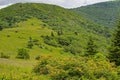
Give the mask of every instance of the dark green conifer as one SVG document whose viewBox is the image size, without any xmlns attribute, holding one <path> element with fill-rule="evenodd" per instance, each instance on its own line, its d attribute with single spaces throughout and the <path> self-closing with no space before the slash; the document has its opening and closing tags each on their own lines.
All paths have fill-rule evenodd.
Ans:
<svg viewBox="0 0 120 80">
<path fill-rule="evenodd" d="M 110 51 L 109 58 L 109 59 L 111 62 L 115 62 L 116 65 L 120 65 L 120 21 L 119 19 L 117 26 L 117 27 L 113 35 L 113 37 L 111 47 L 109 51 Z"/>
<path fill-rule="evenodd" d="M 85 56 L 92 56 L 96 54 L 97 52 L 98 54 L 97 47 L 94 43 L 93 39 L 91 38 L 90 38 L 87 45 L 86 52 Z"/>
<path fill-rule="evenodd" d="M 54 32 L 52 30 L 51 35 L 53 38 L 54 36 Z"/>
<path fill-rule="evenodd" d="M 33 45 L 32 37 L 29 37 L 29 42 L 28 40 L 27 48 L 33 49 L 31 48 L 35 45 Z"/>
<path fill-rule="evenodd" d="M 58 35 L 63 35 L 63 29 L 61 27 L 59 31 L 58 29 Z"/>
<path fill-rule="evenodd" d="M 3 29 L 1 25 L 0 26 L 0 31 L 4 30 Z"/>
</svg>

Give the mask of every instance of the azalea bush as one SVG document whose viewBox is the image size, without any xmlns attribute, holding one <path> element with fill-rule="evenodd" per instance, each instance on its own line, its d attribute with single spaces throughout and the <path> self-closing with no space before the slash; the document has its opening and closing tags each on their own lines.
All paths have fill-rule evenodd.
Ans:
<svg viewBox="0 0 120 80">
<path fill-rule="evenodd" d="M 98 61 L 96 58 L 94 59 L 87 58 L 83 57 L 84 58 L 79 57 L 75 57 L 63 58 L 43 58 L 45 57 L 41 58 L 40 62 L 35 66 L 33 70 L 34 72 L 35 73 L 39 75 L 46 75 L 50 76 L 52 80 L 79 80 L 77 79 L 84 80 L 118 80 L 118 74 L 117 69 L 114 64 L 109 62 L 110 61 L 98 59 Z"/>
</svg>

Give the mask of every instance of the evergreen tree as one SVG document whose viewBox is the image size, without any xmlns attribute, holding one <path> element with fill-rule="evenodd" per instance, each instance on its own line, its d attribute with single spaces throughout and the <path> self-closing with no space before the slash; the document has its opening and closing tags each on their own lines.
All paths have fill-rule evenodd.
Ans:
<svg viewBox="0 0 120 80">
<path fill-rule="evenodd" d="M 117 25 L 117 29 L 115 31 L 113 35 L 112 43 L 111 47 L 109 51 L 110 51 L 109 58 L 109 59 L 111 62 L 115 62 L 116 65 L 120 65 L 120 20 L 119 20 Z"/>
<path fill-rule="evenodd" d="M 94 43 L 93 39 L 90 38 L 87 45 L 86 52 L 85 56 L 92 56 L 96 54 L 97 52 L 98 54 L 97 47 Z"/>
<path fill-rule="evenodd" d="M 75 35 L 78 35 L 78 32 L 74 32 Z"/>
<path fill-rule="evenodd" d="M 54 32 L 52 30 L 51 35 L 53 38 L 54 36 Z"/>
<path fill-rule="evenodd" d="M 1 25 L 0 26 L 0 31 L 4 30 L 3 29 Z"/>
<path fill-rule="evenodd" d="M 58 29 L 58 35 L 63 35 L 63 29 L 61 27 L 59 31 Z"/>
<path fill-rule="evenodd" d="M 28 48 L 32 49 L 33 45 L 34 47 L 33 42 L 31 37 L 29 37 L 29 42 L 28 40 L 27 48 Z"/>
</svg>

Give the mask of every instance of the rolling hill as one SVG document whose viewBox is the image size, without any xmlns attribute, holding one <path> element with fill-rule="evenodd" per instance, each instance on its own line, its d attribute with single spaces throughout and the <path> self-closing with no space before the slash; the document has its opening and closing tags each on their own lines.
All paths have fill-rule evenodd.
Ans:
<svg viewBox="0 0 120 80">
<path fill-rule="evenodd" d="M 106 40 L 109 35 L 110 35 L 109 31 L 110 30 L 106 28 L 88 20 L 87 20 L 80 16 L 75 13 L 61 7 L 54 5 L 43 4 L 33 3 L 19 3 L 12 5 L 6 8 L 0 10 L 0 23 L 3 28 L 9 28 L 14 27 L 12 28 L 18 27 L 22 27 L 18 24 L 27 20 L 35 18 L 43 22 L 42 26 L 51 30 L 55 31 L 54 34 L 58 34 L 57 33 L 59 34 L 53 38 L 50 37 L 49 44 L 46 40 L 47 37 L 44 37 L 51 34 L 52 32 L 43 36 L 43 38 L 46 44 L 54 46 L 61 46 L 67 48 L 65 47 L 67 44 L 68 48 L 67 46 L 68 52 L 70 50 L 72 53 L 71 49 L 68 49 L 70 47 L 76 47 L 80 48 L 77 52 L 72 52 L 74 53 L 78 53 L 83 51 L 86 46 L 89 36 L 93 36 L 93 37 L 97 44 L 98 43 L 103 41 L 103 44 L 98 45 L 102 47 L 100 48 L 104 49 L 102 46 L 105 46 L 106 44 Z M 34 23 L 39 23 L 39 21 L 35 21 L 37 22 L 31 23 L 31 26 L 35 26 Z M 29 35 L 28 37 L 30 37 Z M 80 40 L 80 44 L 79 42 Z M 72 50 L 74 51 L 74 49 Z M 62 41 L 64 42 L 61 42 Z"/>
<path fill-rule="evenodd" d="M 91 5 L 81 7 L 73 9 L 70 10 L 72 10 L 80 15 L 82 15 L 86 18 L 90 20 L 92 20 L 98 24 L 102 25 L 106 27 L 112 27 L 112 29 L 115 25 L 116 21 L 117 20 L 120 13 L 119 14 L 120 8 L 120 1 L 118 0 L 116 1 L 111 1 L 99 3 Z"/>
<path fill-rule="evenodd" d="M 118 78 L 117 68 L 111 63 L 107 60 L 106 56 L 108 52 L 107 49 L 109 47 L 110 43 L 109 36 L 110 38 L 110 33 L 109 28 L 99 25 L 79 15 L 74 12 L 55 5 L 44 4 L 34 3 L 18 3 L 5 8 L 4 8 L 0 10 L 0 70 L 1 74 L 0 75 L 0 79 L 4 80 L 60 80 L 71 80 L 69 79 L 76 80 L 80 79 L 89 80 L 95 80 L 100 79 L 100 80 L 104 79 L 109 80 L 113 79 L 113 80 Z M 95 47 L 97 51 L 95 55 L 93 57 L 85 56 L 87 47 L 90 44 L 88 43 L 92 38 L 92 44 L 96 44 L 91 47 Z M 29 59 L 26 59 L 26 55 L 29 56 Z M 101 75 L 105 75 L 106 76 L 101 76 Z"/>
<path fill-rule="evenodd" d="M 34 17 L 41 20 L 46 23 L 50 26 L 51 26 L 51 29 L 56 30 L 62 28 L 66 28 L 65 30 L 77 31 L 76 27 L 77 28 L 83 28 L 89 31 L 91 31 L 105 35 L 105 34 L 109 33 L 108 29 L 104 28 L 104 27 L 97 24 L 93 22 L 89 21 L 73 12 L 72 12 L 68 10 L 58 6 L 45 4 L 29 3 L 17 3 L 19 4 L 15 4 L 6 8 L 0 10 L 0 24 L 3 28 L 8 27 L 13 27 L 16 22 L 25 21 L 30 18 Z M 98 28 L 100 29 L 97 29 Z"/>
</svg>

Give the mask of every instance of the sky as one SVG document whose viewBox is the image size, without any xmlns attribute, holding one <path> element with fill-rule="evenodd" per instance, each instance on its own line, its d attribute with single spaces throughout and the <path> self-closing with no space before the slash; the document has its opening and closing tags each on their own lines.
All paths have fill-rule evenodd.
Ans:
<svg viewBox="0 0 120 80">
<path fill-rule="evenodd" d="M 15 3 L 26 2 L 31 2 L 42 3 L 46 3 L 53 4 L 61 6 L 65 8 L 74 8 L 78 7 L 92 4 L 102 2 L 109 1 L 111 0 L 0 0 L 0 8 L 2 8 Z"/>
</svg>

